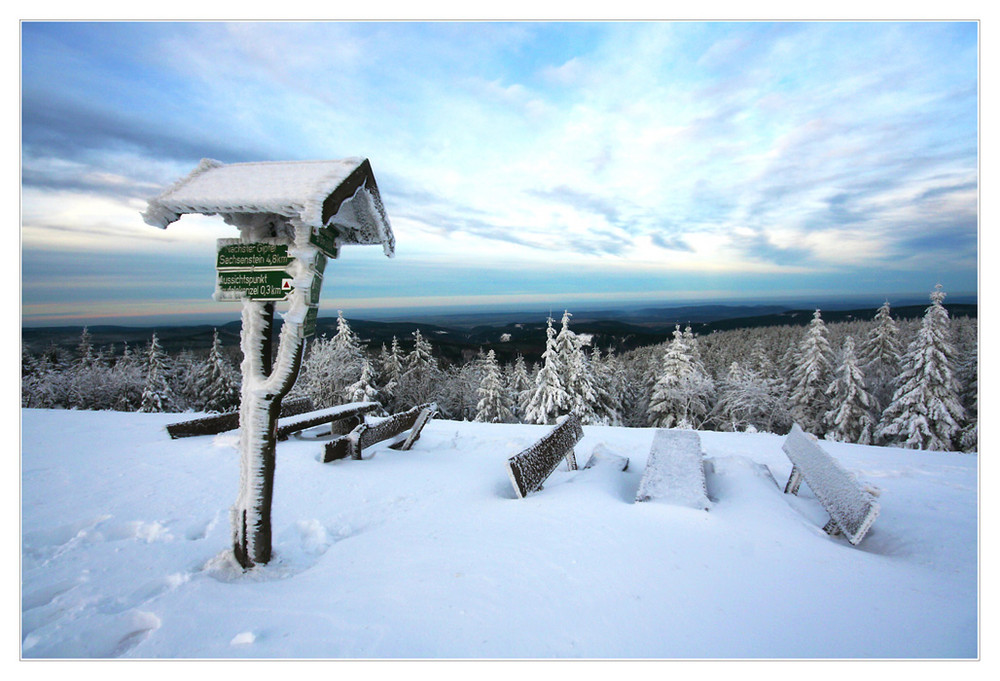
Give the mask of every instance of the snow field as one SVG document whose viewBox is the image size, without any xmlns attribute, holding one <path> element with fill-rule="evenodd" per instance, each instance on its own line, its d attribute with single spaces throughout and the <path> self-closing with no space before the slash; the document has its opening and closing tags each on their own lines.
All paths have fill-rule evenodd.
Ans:
<svg viewBox="0 0 1000 681">
<path fill-rule="evenodd" d="M 570 472 L 561 465 L 538 492 L 517 500 L 503 463 L 550 430 L 543 426 L 430 421 L 410 452 L 397 452 L 379 444 L 365 451 L 365 460 L 320 464 L 322 443 L 293 439 L 278 444 L 273 514 L 274 560 L 245 574 L 229 558 L 229 510 L 238 488 L 237 432 L 171 441 L 163 428 L 178 414 L 22 410 L 22 656 L 27 657 L 250 658 L 537 658 L 976 657 L 977 649 L 977 461 L 975 456 L 822 443 L 863 484 L 880 490 L 881 515 L 858 548 L 821 531 L 828 517 L 804 482 L 797 498 L 780 492 L 791 469 L 776 435 L 702 432 L 710 512 L 659 502 L 633 503 L 655 430 L 587 426 L 575 452 L 582 466 L 595 451 L 629 458 L 627 472 L 608 464 Z"/>
</svg>

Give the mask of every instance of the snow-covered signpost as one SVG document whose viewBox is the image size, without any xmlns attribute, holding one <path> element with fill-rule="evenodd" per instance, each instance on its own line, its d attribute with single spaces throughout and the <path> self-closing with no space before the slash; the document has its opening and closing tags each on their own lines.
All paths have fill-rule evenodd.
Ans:
<svg viewBox="0 0 1000 681">
<path fill-rule="evenodd" d="M 236 559 L 245 569 L 271 560 L 271 505 L 275 459 L 276 425 L 282 399 L 292 387 L 299 373 L 306 337 L 315 333 L 320 289 L 327 258 L 336 258 L 342 245 L 381 244 L 387 257 L 394 254 L 394 239 L 368 159 L 352 158 L 332 161 L 223 164 L 206 158 L 195 170 L 149 202 L 143 217 L 147 223 L 163 229 L 186 213 L 221 215 L 226 223 L 239 228 L 240 238 L 218 240 L 216 301 L 242 300 L 242 383 L 240 417 L 241 478 L 239 496 L 232 510 L 233 546 Z M 276 355 L 272 363 L 272 323 L 277 302 L 287 302 Z"/>
</svg>

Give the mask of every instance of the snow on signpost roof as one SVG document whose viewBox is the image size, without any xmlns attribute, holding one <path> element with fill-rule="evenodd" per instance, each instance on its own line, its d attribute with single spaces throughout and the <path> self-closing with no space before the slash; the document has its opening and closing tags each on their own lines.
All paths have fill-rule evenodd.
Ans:
<svg viewBox="0 0 1000 681">
<path fill-rule="evenodd" d="M 249 215 L 270 214 L 300 221 L 315 230 L 325 227 L 334 228 L 342 244 L 382 244 L 387 255 L 393 255 L 395 240 L 369 162 L 361 157 L 326 161 L 262 162 L 226 164 L 206 158 L 188 175 L 148 202 L 147 210 L 141 215 L 148 224 L 164 229 L 186 213 L 221 215 L 227 223 L 239 225 Z"/>
</svg>

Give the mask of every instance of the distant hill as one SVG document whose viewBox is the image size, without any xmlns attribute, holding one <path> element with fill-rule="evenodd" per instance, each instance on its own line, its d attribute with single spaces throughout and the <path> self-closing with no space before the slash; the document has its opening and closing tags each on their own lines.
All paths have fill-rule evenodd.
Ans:
<svg viewBox="0 0 1000 681">
<path fill-rule="evenodd" d="M 376 321 L 347 318 L 352 328 L 375 352 L 384 344 L 388 347 L 395 335 L 404 349 L 412 348 L 412 332 L 417 329 L 432 343 L 437 355 L 451 362 L 463 362 L 475 356 L 479 349 L 493 349 L 501 362 L 512 361 L 519 353 L 529 361 L 538 361 L 544 349 L 547 313 L 503 313 L 496 315 L 484 314 L 423 317 L 412 321 Z M 705 335 L 714 331 L 784 325 L 806 325 L 812 319 L 813 309 L 790 309 L 780 306 L 740 306 L 706 305 L 668 308 L 648 308 L 629 311 L 591 311 L 572 315 L 571 327 L 575 332 L 592 335 L 594 345 L 604 350 L 612 347 L 619 353 L 639 347 L 657 344 L 670 339 L 675 324 L 690 325 L 696 334 Z M 239 347 L 241 321 L 220 325 L 163 326 L 154 328 L 161 344 L 171 354 L 186 350 L 198 353 L 205 352 L 210 348 L 214 329 L 218 330 L 223 345 L 231 349 Z M 39 352 L 53 344 L 71 350 L 79 344 L 82 326 L 22 328 L 22 342 L 30 351 Z M 145 347 L 154 329 L 122 326 L 96 325 L 87 327 L 95 347 L 115 346 L 116 353 L 121 353 L 123 341 L 135 348 Z M 872 319 L 878 309 L 872 307 L 852 310 L 822 310 L 825 323 Z M 927 304 L 892 307 L 893 318 L 908 319 L 922 317 Z M 954 303 L 945 305 L 952 317 L 978 317 L 977 304 Z M 317 319 L 317 336 L 336 334 L 336 316 Z M 276 320 L 276 332 L 281 320 Z"/>
</svg>

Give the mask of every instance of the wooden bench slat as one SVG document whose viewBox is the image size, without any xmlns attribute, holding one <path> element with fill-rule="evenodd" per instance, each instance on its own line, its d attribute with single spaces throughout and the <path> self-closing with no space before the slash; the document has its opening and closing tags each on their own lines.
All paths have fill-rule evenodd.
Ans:
<svg viewBox="0 0 1000 681">
<path fill-rule="evenodd" d="M 801 480 L 805 481 L 831 517 L 831 521 L 824 529 L 829 533 L 842 532 L 852 545 L 857 545 L 867 533 L 880 511 L 879 503 L 859 485 L 856 479 L 796 424 L 787 437 L 782 448 L 794 466 L 785 492 L 796 494 Z"/>
<path fill-rule="evenodd" d="M 280 419 L 276 429 L 276 437 L 279 441 L 287 439 L 292 433 L 326 423 L 359 417 L 369 412 L 379 409 L 381 405 L 375 402 L 355 402 L 336 406 L 321 410 L 308 412 Z"/>
<path fill-rule="evenodd" d="M 209 416 L 168 425 L 166 429 L 172 439 L 214 434 L 235 430 L 239 427 L 239 410 L 231 412 Z M 307 397 L 283 400 L 279 417 L 291 416 L 313 410 L 313 401 Z"/>
<path fill-rule="evenodd" d="M 571 414 L 561 418 L 554 429 L 534 444 L 507 460 L 507 471 L 519 499 L 539 489 L 544 482 L 558 466 L 563 459 L 567 459 L 572 470 L 577 469 L 573 447 L 584 435 L 579 418 Z"/>
<path fill-rule="evenodd" d="M 427 403 L 403 412 L 397 413 L 375 424 L 362 424 L 346 435 L 339 437 L 325 445 L 323 462 L 327 463 L 349 456 L 354 459 L 361 459 L 361 452 L 366 448 L 410 430 L 409 444 L 408 449 L 419 436 L 420 431 L 437 410 L 435 403 Z"/>
<path fill-rule="evenodd" d="M 655 432 L 646 466 L 635 497 L 636 502 L 655 500 L 704 510 L 708 510 L 711 504 L 708 498 L 704 462 L 699 435 L 695 431 L 659 429 Z"/>
</svg>

